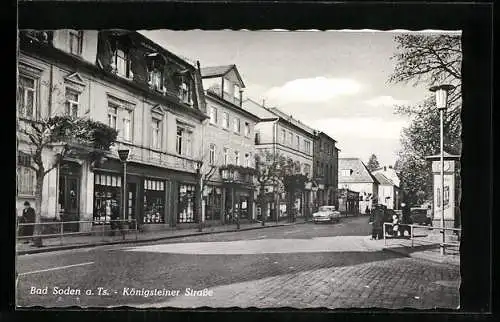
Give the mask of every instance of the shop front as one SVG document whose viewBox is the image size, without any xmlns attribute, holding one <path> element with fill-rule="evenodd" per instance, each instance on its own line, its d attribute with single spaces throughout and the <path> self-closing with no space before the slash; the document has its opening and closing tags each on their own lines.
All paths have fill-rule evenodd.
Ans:
<svg viewBox="0 0 500 322">
<path fill-rule="evenodd" d="M 214 185 L 207 185 L 204 190 L 204 204 L 205 222 L 210 225 L 211 224 L 216 224 L 221 223 L 223 215 L 222 214 L 222 188 Z"/>
<path fill-rule="evenodd" d="M 229 224 L 234 223 L 237 215 L 241 223 L 250 222 L 253 218 L 253 190 L 241 185 L 233 184 L 224 188 L 225 192 L 224 212 L 225 214 L 224 223 Z"/>
<path fill-rule="evenodd" d="M 123 177 L 122 164 L 117 160 L 108 160 L 105 165 L 94 170 L 94 189 L 93 196 L 94 200 L 93 221 L 94 225 L 110 224 L 111 214 L 111 204 L 116 201 L 120 209 L 120 218 L 137 221 L 139 228 L 143 230 L 157 230 L 180 224 L 198 222 L 195 213 L 195 193 L 194 174 L 178 172 L 163 168 L 149 166 L 131 162 L 127 163 L 127 199 L 123 201 Z M 126 210 L 121 207 L 125 201 Z"/>
</svg>

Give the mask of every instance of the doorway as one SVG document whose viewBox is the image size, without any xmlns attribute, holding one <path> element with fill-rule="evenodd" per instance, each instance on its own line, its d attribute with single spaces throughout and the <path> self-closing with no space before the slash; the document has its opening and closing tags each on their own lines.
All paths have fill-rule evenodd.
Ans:
<svg viewBox="0 0 500 322">
<path fill-rule="evenodd" d="M 60 168 L 59 181 L 59 194 L 58 198 L 60 217 L 61 221 L 66 222 L 72 222 L 63 225 L 63 232 L 75 232 L 79 231 L 79 224 L 72 221 L 79 221 L 80 195 L 80 172 L 81 168 L 79 164 L 72 162 L 62 163 Z"/>
</svg>

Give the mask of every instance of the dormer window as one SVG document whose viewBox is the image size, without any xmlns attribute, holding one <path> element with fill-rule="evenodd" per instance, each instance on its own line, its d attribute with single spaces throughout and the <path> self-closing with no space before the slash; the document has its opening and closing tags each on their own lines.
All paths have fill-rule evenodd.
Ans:
<svg viewBox="0 0 500 322">
<path fill-rule="evenodd" d="M 179 91 L 179 97 L 183 102 L 191 105 L 192 104 L 192 100 L 190 91 L 190 87 L 187 81 L 188 80 L 183 80 L 180 86 Z"/>
<path fill-rule="evenodd" d="M 112 66 L 113 68 L 115 73 L 120 76 L 128 78 L 129 76 L 130 78 L 130 58 L 128 52 L 127 52 L 122 48 L 118 48 L 114 50 Z"/>
<path fill-rule="evenodd" d="M 164 67 L 164 62 L 157 53 L 148 55 L 149 58 L 148 63 L 148 83 L 151 88 L 155 90 L 164 92 L 164 73 L 163 75 Z"/>
<path fill-rule="evenodd" d="M 78 55 L 78 56 L 82 55 L 83 39 L 83 31 L 75 31 L 73 30 L 69 32 L 69 37 L 70 53 L 74 55 Z"/>
</svg>

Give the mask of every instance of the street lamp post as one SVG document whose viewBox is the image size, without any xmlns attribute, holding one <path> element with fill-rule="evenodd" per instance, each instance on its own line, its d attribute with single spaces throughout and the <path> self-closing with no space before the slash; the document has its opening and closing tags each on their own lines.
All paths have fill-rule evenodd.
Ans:
<svg viewBox="0 0 500 322">
<path fill-rule="evenodd" d="M 125 220 L 127 216 L 126 215 L 127 205 L 126 207 L 127 201 L 127 195 L 126 197 L 127 191 L 127 162 L 129 154 L 129 150 L 128 149 L 124 149 L 122 150 L 118 150 L 118 153 L 119 157 L 123 164 L 124 179 L 123 180 L 123 219 Z"/>
<path fill-rule="evenodd" d="M 444 132 L 444 128 L 443 124 L 444 120 L 444 113 L 447 107 L 448 92 L 455 87 L 451 85 L 438 85 L 430 88 L 430 91 L 434 92 L 436 100 L 436 105 L 440 113 L 440 172 L 441 182 L 440 186 L 441 212 L 442 242 L 440 246 L 440 251 L 441 255 L 445 255 L 445 235 L 444 230 L 445 226 L 444 221 Z"/>
</svg>

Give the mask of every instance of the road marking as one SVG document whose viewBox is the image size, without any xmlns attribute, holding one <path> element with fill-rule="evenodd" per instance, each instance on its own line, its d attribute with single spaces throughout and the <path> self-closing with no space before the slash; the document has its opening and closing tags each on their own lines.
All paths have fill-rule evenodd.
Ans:
<svg viewBox="0 0 500 322">
<path fill-rule="evenodd" d="M 18 276 L 34 274 L 44 272 L 58 270 L 75 267 L 89 265 L 93 264 L 95 262 L 88 262 L 84 263 L 70 265 L 57 267 L 40 270 L 32 271 L 31 272 L 19 273 Z"/>
<path fill-rule="evenodd" d="M 299 232 L 303 231 L 301 230 L 293 230 L 295 231 L 290 231 L 282 233 L 286 235 L 287 234 Z"/>
</svg>

